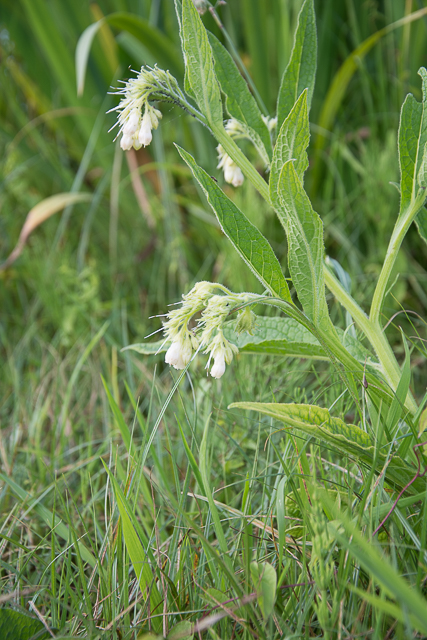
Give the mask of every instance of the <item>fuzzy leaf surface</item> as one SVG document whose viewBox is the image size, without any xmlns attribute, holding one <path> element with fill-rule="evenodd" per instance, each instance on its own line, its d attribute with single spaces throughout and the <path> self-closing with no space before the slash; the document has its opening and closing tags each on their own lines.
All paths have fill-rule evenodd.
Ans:
<svg viewBox="0 0 427 640">
<path fill-rule="evenodd" d="M 304 90 L 296 102 L 281 126 L 277 140 L 274 149 L 269 183 L 270 199 L 273 206 L 276 210 L 280 208 L 280 203 L 278 191 L 278 185 L 281 171 L 285 163 L 294 159 L 294 168 L 302 183 L 304 173 L 308 166 L 308 159 L 306 151 L 310 137 L 307 102 L 307 90 Z"/>
<path fill-rule="evenodd" d="M 239 71 L 232 57 L 226 49 L 213 34 L 209 33 L 209 38 L 215 62 L 215 72 L 222 91 L 226 97 L 226 107 L 229 115 L 245 125 L 248 135 L 261 154 L 267 158 L 268 164 L 271 159 L 272 153 L 270 134 L 255 100 L 246 82 Z"/>
<path fill-rule="evenodd" d="M 287 233 L 288 241 L 288 262 L 292 280 L 305 313 L 315 326 L 334 331 L 333 326 L 330 320 L 325 295 L 325 288 L 323 270 L 324 247 L 323 242 L 323 224 L 319 216 L 314 210 L 295 169 L 293 161 L 288 161 L 284 165 L 280 174 L 278 189 L 278 197 L 280 204 L 278 215 Z"/>
<path fill-rule="evenodd" d="M 426 179 L 426 163 L 425 152 L 427 141 L 427 72 L 425 68 L 420 68 L 419 73 L 422 79 L 422 104 L 417 101 L 412 94 L 408 94 L 402 106 L 399 130 L 399 158 L 401 178 L 400 187 L 401 194 L 400 215 L 402 215 L 416 196 L 420 186 L 424 187 Z M 425 215 L 423 209 L 418 217 Z"/>
<path fill-rule="evenodd" d="M 240 255 L 256 276 L 269 291 L 273 295 L 291 302 L 291 298 L 288 286 L 281 269 L 279 262 L 266 238 L 259 231 L 246 217 L 234 203 L 229 199 L 215 182 L 206 172 L 197 165 L 192 156 L 181 148 L 177 146 L 180 155 L 190 168 L 206 195 L 208 201 L 218 219 L 222 229 Z"/>
<path fill-rule="evenodd" d="M 323 443 L 331 445 L 338 450 L 354 457 L 371 467 L 375 460 L 377 473 L 387 464 L 385 474 L 389 482 L 399 488 L 405 487 L 415 475 L 416 469 L 397 456 L 392 456 L 390 461 L 385 451 L 376 452 L 374 442 L 370 436 L 358 426 L 351 424 L 347 424 L 339 418 L 332 417 L 328 410 L 314 405 L 249 402 L 240 402 L 229 405 L 229 409 L 236 408 L 254 411 L 267 415 L 281 421 L 288 426 L 320 439 Z M 425 490 L 425 482 L 421 477 L 408 488 L 408 492 Z"/>
<path fill-rule="evenodd" d="M 305 0 L 299 15 L 293 48 L 290 60 L 284 72 L 278 97 L 277 114 L 277 126 L 279 131 L 283 122 L 288 115 L 303 90 L 307 87 L 307 103 L 310 108 L 314 87 L 317 63 L 317 38 L 314 7 L 314 0 Z"/>
<path fill-rule="evenodd" d="M 186 71 L 188 82 L 200 109 L 207 119 L 209 124 L 222 125 L 223 118 L 221 97 L 218 82 L 214 72 L 212 51 L 208 39 L 206 30 L 192 0 L 182 0 L 182 33 L 186 64 Z"/>
</svg>

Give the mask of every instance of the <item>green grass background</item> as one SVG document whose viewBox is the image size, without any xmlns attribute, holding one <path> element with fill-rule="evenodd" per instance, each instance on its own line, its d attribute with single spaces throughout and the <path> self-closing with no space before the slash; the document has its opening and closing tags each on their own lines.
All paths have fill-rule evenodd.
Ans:
<svg viewBox="0 0 427 640">
<path fill-rule="evenodd" d="M 160 315 L 199 279 L 218 280 L 235 291 L 260 290 L 258 282 L 234 254 L 174 148 L 173 141 L 188 149 L 202 166 L 222 183 L 212 137 L 174 107 L 163 105 L 163 119 L 150 147 L 137 153 L 140 177 L 148 199 L 143 207 L 134 194 L 127 158 L 113 141 L 114 114 L 105 114 L 118 100 L 108 92 L 141 65 L 158 63 L 182 77 L 178 30 L 172 0 L 114 0 L 96 3 L 55 0 L 3 0 L 0 28 L 0 257 L 5 260 L 15 245 L 29 209 L 56 192 L 83 191 L 93 198 L 55 215 L 34 231 L 19 259 L 0 275 L 0 582 L 6 605 L 21 611 L 37 610 L 58 637 L 131 638 L 148 631 L 165 636 L 180 622 L 182 638 L 190 633 L 185 624 L 213 616 L 200 633 L 203 638 L 392 638 L 427 637 L 427 632 L 405 598 L 424 598 L 427 561 L 425 495 L 398 508 L 369 552 L 352 532 L 362 530 L 368 538 L 391 506 L 381 480 L 313 440 L 296 438 L 267 419 L 226 409 L 237 400 L 313 402 L 351 420 L 340 383 L 325 364 L 241 355 L 219 382 L 206 377 L 202 357 L 169 398 L 179 376 L 157 359 L 119 350 L 160 328 Z M 416 0 L 320 0 L 316 2 L 319 44 L 318 72 L 311 116 L 312 134 L 307 190 L 324 222 L 326 251 L 350 273 L 355 298 L 363 307 L 373 290 L 398 210 L 399 194 L 388 182 L 398 180 L 397 133 L 400 106 L 408 90 L 420 99 L 419 66 L 427 64 L 427 15 L 382 37 L 358 64 L 334 115 L 323 109 L 336 73 L 358 46 L 385 26 L 425 6 Z M 289 58 L 300 0 L 231 0 L 217 9 L 271 116 L 282 73 Z M 399 354 L 400 325 L 413 345 L 413 389 L 419 397 L 424 393 L 427 295 L 426 251 L 414 228 L 404 243 L 395 274 L 401 274 L 386 300 L 386 316 L 408 308 L 418 315 L 399 315 L 389 328 Z M 280 225 L 247 182 L 240 190 L 226 189 L 246 215 L 260 227 L 285 265 L 286 245 Z M 100 31 L 91 50 L 83 95 L 77 96 L 74 58 L 78 37 L 96 18 L 126 12 L 130 32 L 118 28 L 119 16 Z M 279 585 L 273 614 L 264 620 L 249 567 L 252 560 L 273 564 Z M 353 514 L 341 534 L 345 540 L 331 546 L 324 514 L 312 505 L 322 500 L 330 521 L 334 519 L 328 500 Z M 120 515 L 113 491 L 114 477 L 123 489 L 130 522 Z M 321 565 L 334 567 L 329 581 L 313 567 L 314 542 L 320 549 Z M 148 599 L 135 580 L 141 567 L 152 596 Z M 218 37 L 223 36 L 209 12 L 203 21 Z M 324 115 L 332 117 L 330 131 L 322 129 Z M 152 610 L 156 589 L 163 603 Z M 133 548 L 125 534 L 138 533 Z M 330 301 L 338 324 L 341 310 Z M 382 567 L 394 572 L 388 583 Z M 112 470 L 110 480 L 101 460 Z"/>
</svg>

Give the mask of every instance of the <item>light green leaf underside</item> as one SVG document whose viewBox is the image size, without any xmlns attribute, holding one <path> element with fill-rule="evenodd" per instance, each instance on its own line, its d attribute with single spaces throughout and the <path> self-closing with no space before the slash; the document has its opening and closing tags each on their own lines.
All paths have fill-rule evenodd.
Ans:
<svg viewBox="0 0 427 640">
<path fill-rule="evenodd" d="M 401 177 L 400 187 L 401 195 L 400 216 L 404 212 L 417 195 L 418 187 L 425 186 L 426 176 L 426 162 L 425 153 L 427 141 L 427 71 L 422 67 L 419 71 L 422 81 L 422 90 L 423 98 L 422 103 L 417 102 L 412 94 L 408 94 L 402 106 L 399 130 L 399 157 Z M 421 185 L 417 180 L 421 180 Z"/>
<path fill-rule="evenodd" d="M 280 264 L 267 240 L 226 195 L 209 175 L 196 164 L 191 155 L 176 145 L 181 156 L 190 168 L 206 195 L 208 202 L 212 208 L 224 232 L 240 255 L 256 276 L 269 291 L 273 295 L 291 302 L 291 298 L 288 286 L 281 270 Z"/>
<path fill-rule="evenodd" d="M 256 324 L 252 336 L 246 332 L 239 334 L 234 330 L 236 320 L 231 320 L 224 325 L 224 336 L 238 347 L 241 353 L 278 355 L 321 360 L 328 360 L 329 358 L 315 337 L 304 327 L 295 320 L 290 318 L 257 316 Z M 351 354 L 361 363 L 373 363 L 372 354 L 356 339 L 338 329 L 337 331 L 341 341 Z M 171 344 L 162 339 L 155 342 L 138 343 L 125 347 L 121 351 L 132 350 L 143 355 L 155 355 L 166 352 Z"/>
<path fill-rule="evenodd" d="M 308 146 L 310 137 L 307 104 L 307 90 L 304 90 L 280 128 L 279 134 L 274 149 L 269 184 L 270 199 L 272 204 L 275 209 L 280 209 L 280 203 L 278 191 L 278 185 L 281 171 L 285 163 L 294 159 L 294 168 L 302 183 L 304 173 L 308 166 L 308 159 L 306 151 Z"/>
<path fill-rule="evenodd" d="M 222 90 L 226 97 L 226 107 L 229 115 L 245 125 L 248 135 L 254 144 L 258 148 L 261 155 L 266 157 L 268 164 L 271 160 L 272 152 L 270 134 L 255 100 L 250 91 L 246 82 L 240 73 L 230 54 L 213 34 L 208 34 L 215 62 L 215 72 Z"/>
<path fill-rule="evenodd" d="M 314 8 L 313 0 L 305 0 L 299 15 L 295 39 L 290 61 L 284 72 L 278 97 L 277 114 L 277 125 L 279 129 L 303 90 L 307 87 L 308 93 L 308 107 L 310 107 L 314 88 L 317 62 L 317 39 Z"/>
<path fill-rule="evenodd" d="M 288 260 L 290 273 L 299 299 L 306 314 L 315 326 L 335 332 L 329 318 L 325 295 L 325 288 L 323 272 L 324 247 L 323 242 L 323 224 L 318 214 L 314 212 L 310 201 L 297 174 L 292 161 L 288 161 L 283 167 L 279 178 L 278 191 L 280 206 L 278 213 L 280 219 L 287 233 L 288 241 Z"/>
<path fill-rule="evenodd" d="M 284 423 L 288 426 L 315 437 L 341 451 L 355 457 L 368 465 L 373 465 L 375 458 L 375 444 L 367 433 L 355 425 L 346 423 L 340 419 L 331 416 L 328 410 L 314 405 L 247 402 L 240 402 L 229 405 L 229 409 L 237 408 L 255 411 L 267 415 Z M 417 470 L 396 456 L 389 461 L 386 471 L 386 479 L 400 487 L 405 487 L 414 476 Z M 377 472 L 381 471 L 387 459 L 386 450 L 377 452 Z M 413 490 L 422 491 L 425 482 L 420 478 L 408 489 L 412 494 Z"/>
<path fill-rule="evenodd" d="M 223 118 L 221 98 L 219 86 L 214 72 L 212 52 L 208 39 L 206 30 L 192 0 L 183 0 L 182 7 L 182 29 L 183 45 L 185 54 L 187 79 L 200 109 L 207 119 L 209 124 L 222 125 Z"/>
</svg>

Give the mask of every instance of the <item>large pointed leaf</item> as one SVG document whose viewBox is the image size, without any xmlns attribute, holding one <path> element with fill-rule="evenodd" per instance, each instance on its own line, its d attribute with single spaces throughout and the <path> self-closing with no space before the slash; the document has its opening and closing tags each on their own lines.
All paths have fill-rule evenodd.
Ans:
<svg viewBox="0 0 427 640">
<path fill-rule="evenodd" d="M 181 148 L 177 146 L 180 155 L 190 168 L 204 191 L 209 203 L 217 217 L 222 229 L 243 259 L 256 276 L 269 291 L 273 295 L 291 302 L 290 292 L 277 258 L 268 242 L 260 232 L 224 193 L 212 178 L 196 164 L 192 156 Z"/>
<path fill-rule="evenodd" d="M 307 88 L 308 95 L 307 97 L 308 107 L 310 107 L 314 88 L 317 60 L 317 39 L 314 8 L 314 0 L 305 0 L 299 15 L 294 44 L 290 60 L 283 75 L 278 99 L 277 112 L 277 125 L 279 129 L 303 90 Z"/>
<path fill-rule="evenodd" d="M 208 39 L 206 30 L 192 0 L 183 0 L 182 7 L 182 33 L 184 50 L 186 62 L 186 72 L 189 84 L 201 111 L 207 119 L 208 123 L 222 126 L 223 118 L 221 96 L 217 79 L 214 72 L 212 51 Z"/>
<path fill-rule="evenodd" d="M 324 443 L 332 446 L 345 454 L 350 455 L 371 467 L 376 461 L 376 468 L 379 473 L 387 462 L 385 474 L 389 482 L 400 488 L 405 487 L 415 476 L 416 470 L 400 458 L 396 456 L 388 460 L 385 450 L 375 451 L 375 444 L 367 433 L 355 425 L 346 423 L 340 419 L 331 416 L 328 410 L 312 405 L 251 402 L 239 402 L 229 405 L 229 409 L 236 408 L 254 411 L 267 415 L 283 422 L 288 426 L 320 439 Z M 425 490 L 425 481 L 419 477 L 407 490 L 409 492 Z"/>
<path fill-rule="evenodd" d="M 401 192 L 401 203 L 400 212 L 403 213 L 416 196 L 419 185 L 417 178 L 419 172 L 422 165 L 425 147 L 427 140 L 427 115 L 426 111 L 427 89 L 427 74 L 426 70 L 422 68 L 419 72 L 422 78 L 423 88 L 423 103 L 417 102 L 411 93 L 407 96 L 402 106 L 399 130 L 399 156 L 401 176 L 400 190 Z M 421 180 L 423 180 L 423 175 L 421 175 Z"/>
<path fill-rule="evenodd" d="M 215 72 L 222 90 L 226 97 L 226 106 L 228 114 L 243 124 L 248 135 L 265 161 L 269 164 L 272 153 L 270 134 L 255 100 L 248 87 L 246 82 L 240 73 L 229 53 L 216 37 L 209 33 L 209 38 L 215 62 Z"/>
<path fill-rule="evenodd" d="M 294 159 L 294 168 L 302 183 L 304 173 L 308 166 L 308 159 L 306 151 L 309 143 L 310 136 L 307 103 L 307 90 L 304 90 L 300 96 L 282 125 L 274 148 L 269 184 L 270 198 L 272 204 L 275 209 L 280 209 L 280 202 L 278 192 L 278 185 L 280 174 L 285 163 Z"/>
<path fill-rule="evenodd" d="M 292 280 L 305 313 L 316 326 L 336 333 L 330 320 L 326 302 L 323 269 L 324 248 L 323 241 L 323 224 L 318 214 L 314 212 L 310 201 L 295 170 L 293 161 L 288 161 L 283 167 L 279 178 L 278 193 L 281 207 L 278 213 L 281 221 L 287 232 L 288 242 L 288 262 Z"/>
</svg>

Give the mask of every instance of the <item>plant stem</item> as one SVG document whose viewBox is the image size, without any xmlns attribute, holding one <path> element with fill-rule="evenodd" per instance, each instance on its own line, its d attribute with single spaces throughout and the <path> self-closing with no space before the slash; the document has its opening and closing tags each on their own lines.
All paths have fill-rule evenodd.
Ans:
<svg viewBox="0 0 427 640">
<path fill-rule="evenodd" d="M 235 142 L 225 130 L 224 128 L 217 125 L 211 125 L 212 130 L 214 135 L 225 151 L 240 168 L 243 173 L 254 186 L 265 200 L 270 204 L 269 191 L 268 185 L 252 164 L 246 157 Z"/>
<path fill-rule="evenodd" d="M 416 198 L 412 202 L 403 215 L 401 215 L 397 221 L 392 234 L 387 252 L 373 297 L 369 316 L 371 323 L 377 327 L 380 327 L 380 315 L 386 292 L 386 290 L 397 255 L 403 240 L 408 230 L 410 225 L 424 204 L 426 197 L 426 189 L 420 189 Z"/>
</svg>

